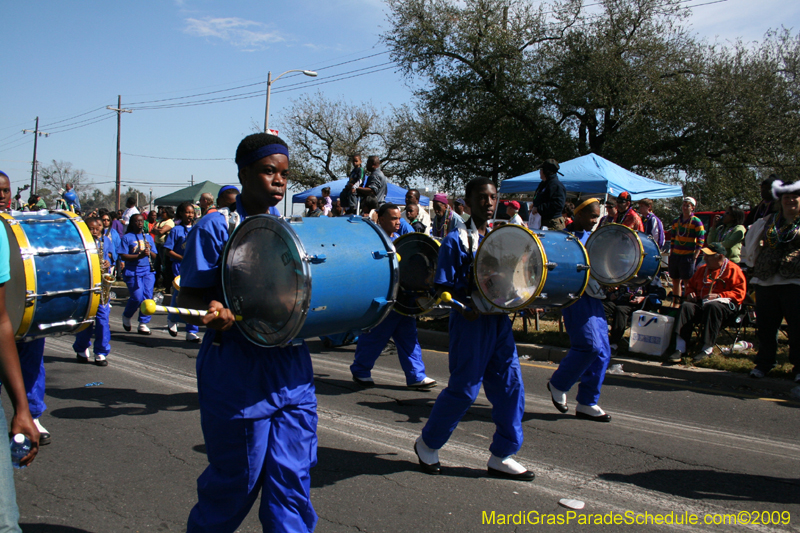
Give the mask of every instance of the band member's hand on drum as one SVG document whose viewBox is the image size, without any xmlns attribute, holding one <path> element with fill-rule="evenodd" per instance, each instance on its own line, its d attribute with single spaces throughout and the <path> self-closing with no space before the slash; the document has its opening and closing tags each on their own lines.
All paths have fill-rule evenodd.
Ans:
<svg viewBox="0 0 800 533">
<path fill-rule="evenodd" d="M 234 324 L 236 320 L 234 313 L 230 309 L 225 308 L 223 304 L 215 300 L 210 302 L 207 313 L 202 320 L 202 324 L 212 329 L 223 331 L 229 330 Z"/>
</svg>

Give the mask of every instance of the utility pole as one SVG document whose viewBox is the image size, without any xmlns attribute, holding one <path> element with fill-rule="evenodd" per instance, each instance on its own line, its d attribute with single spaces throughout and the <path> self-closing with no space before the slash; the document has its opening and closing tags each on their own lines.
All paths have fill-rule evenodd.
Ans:
<svg viewBox="0 0 800 533">
<path fill-rule="evenodd" d="M 49 133 L 41 132 L 38 127 L 39 123 L 39 117 L 37 116 L 35 120 L 35 129 L 33 130 L 24 129 L 22 133 L 34 133 L 34 142 L 33 157 L 31 179 L 31 194 L 35 194 L 37 190 L 37 179 L 38 175 L 37 154 L 38 136 L 44 135 L 45 137 L 49 137 Z"/>
<path fill-rule="evenodd" d="M 191 175 L 191 186 L 195 185 L 194 184 L 193 175 Z"/>
<path fill-rule="evenodd" d="M 123 109 L 121 105 L 121 95 L 118 95 L 118 105 L 116 109 L 111 106 L 106 106 L 107 109 L 117 112 L 117 142 L 116 165 L 116 209 L 120 210 L 121 181 L 121 160 L 120 141 L 121 119 L 121 113 L 132 113 L 133 110 Z"/>
</svg>

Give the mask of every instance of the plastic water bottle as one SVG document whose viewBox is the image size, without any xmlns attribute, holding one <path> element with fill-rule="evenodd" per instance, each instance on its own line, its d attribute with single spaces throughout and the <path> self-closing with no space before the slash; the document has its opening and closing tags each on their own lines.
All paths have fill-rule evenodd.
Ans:
<svg viewBox="0 0 800 533">
<path fill-rule="evenodd" d="M 742 353 L 747 351 L 753 348 L 753 344 L 747 341 L 738 341 L 733 345 L 733 349 L 731 351 L 730 347 L 725 347 L 722 349 L 723 353 L 729 354 L 732 353 Z"/>
<path fill-rule="evenodd" d="M 741 353 L 749 350 L 753 348 L 753 344 L 747 341 L 738 341 L 734 344 L 733 349 L 733 353 Z"/>
<path fill-rule="evenodd" d="M 153 300 L 155 301 L 156 305 L 160 305 L 163 303 L 164 297 L 164 293 L 160 292 L 159 292 L 154 295 Z"/>
<path fill-rule="evenodd" d="M 26 466 L 21 466 L 20 461 L 26 456 L 27 456 L 31 449 L 31 442 L 24 434 L 18 433 L 20 434 L 15 434 L 11 442 L 10 447 L 12 463 L 13 467 L 18 469 L 22 468 L 26 468 Z"/>
</svg>

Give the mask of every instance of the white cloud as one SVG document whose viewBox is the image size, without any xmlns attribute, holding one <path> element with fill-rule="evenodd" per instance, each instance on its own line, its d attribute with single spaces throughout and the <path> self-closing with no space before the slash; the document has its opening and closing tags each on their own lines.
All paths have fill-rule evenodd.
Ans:
<svg viewBox="0 0 800 533">
<path fill-rule="evenodd" d="M 219 39 L 235 46 L 249 51 L 261 49 L 268 44 L 280 42 L 285 40 L 278 32 L 267 31 L 266 25 L 262 23 L 238 18 L 215 18 L 207 17 L 202 19 L 190 18 L 186 19 L 186 26 L 184 30 L 188 34 L 202 37 Z"/>
</svg>

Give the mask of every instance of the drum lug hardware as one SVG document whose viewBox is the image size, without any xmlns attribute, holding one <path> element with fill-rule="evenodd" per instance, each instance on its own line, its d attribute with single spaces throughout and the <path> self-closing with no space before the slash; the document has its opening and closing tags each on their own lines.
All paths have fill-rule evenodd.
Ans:
<svg viewBox="0 0 800 533">
<path fill-rule="evenodd" d="M 70 320 L 48 324 L 39 324 L 37 328 L 41 331 L 58 327 L 67 326 L 72 327 L 76 326 L 90 323 L 94 323 L 94 320 L 89 320 L 79 321 L 72 319 Z"/>
<path fill-rule="evenodd" d="M 579 272 L 585 270 L 590 270 L 590 265 L 586 265 L 581 264 L 577 265 L 577 271 Z"/>
<path fill-rule="evenodd" d="M 578 296 L 572 293 L 568 293 L 568 297 L 572 300 L 575 300 L 580 299 L 580 296 Z"/>
<path fill-rule="evenodd" d="M 323 311 L 327 309 L 327 306 L 318 306 L 320 307 L 311 308 L 310 311 Z"/>
<path fill-rule="evenodd" d="M 378 250 L 380 251 L 374 251 L 373 250 L 372 255 L 374 259 L 381 259 L 386 257 L 390 257 L 396 254 L 396 252 L 394 251 Z"/>
<path fill-rule="evenodd" d="M 556 268 L 559 265 L 555 262 L 547 262 L 545 266 L 549 269 L 547 270 L 552 270 Z"/>
<path fill-rule="evenodd" d="M 536 298 L 539 299 L 546 299 L 548 298 L 547 293 L 540 293 L 540 295 Z"/>
<path fill-rule="evenodd" d="M 307 256 L 307 259 L 310 263 L 315 264 L 320 264 L 325 262 L 327 257 L 323 254 L 319 254 L 317 255 L 311 255 Z"/>
<path fill-rule="evenodd" d="M 573 241 L 578 240 L 572 235 L 568 235 L 566 238 L 567 241 Z"/>
</svg>

